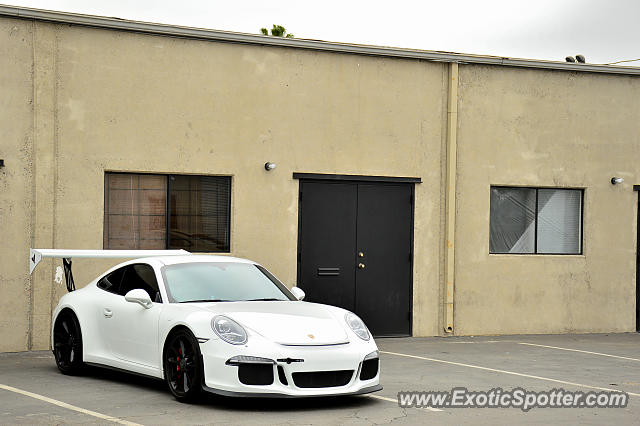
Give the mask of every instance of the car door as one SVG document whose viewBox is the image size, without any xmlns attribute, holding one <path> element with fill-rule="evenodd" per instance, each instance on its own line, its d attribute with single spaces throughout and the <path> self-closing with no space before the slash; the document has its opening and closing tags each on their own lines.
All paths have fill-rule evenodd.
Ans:
<svg viewBox="0 0 640 426">
<path fill-rule="evenodd" d="M 91 340 L 95 345 L 94 354 L 98 361 L 111 364 L 111 361 L 115 359 L 112 349 L 114 337 L 110 335 L 118 331 L 112 325 L 113 307 L 119 304 L 121 297 L 118 292 L 126 267 L 122 267 L 115 270 L 100 279 L 97 283 L 97 287 L 102 290 L 99 297 L 91 307 L 94 312 L 94 317 L 98 326 L 96 330 L 97 336 Z"/>
<path fill-rule="evenodd" d="M 155 271 L 151 265 L 140 263 L 125 266 L 121 282 L 117 294 L 106 298 L 103 309 L 105 336 L 112 356 L 119 360 L 155 368 L 160 368 L 161 355 L 158 340 L 158 324 L 160 313 L 162 309 L 162 299 L 159 291 Z M 135 302 L 127 302 L 124 297 L 131 289 L 142 289 L 146 291 L 154 302 L 150 308 L 146 308 Z"/>
</svg>

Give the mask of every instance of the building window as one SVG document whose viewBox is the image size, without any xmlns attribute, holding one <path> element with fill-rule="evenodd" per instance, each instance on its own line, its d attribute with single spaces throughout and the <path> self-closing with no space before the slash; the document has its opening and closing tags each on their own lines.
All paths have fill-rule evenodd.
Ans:
<svg viewBox="0 0 640 426">
<path fill-rule="evenodd" d="M 490 212 L 490 253 L 533 254 L 582 254 L 582 245 L 583 189 L 530 188 L 510 187 L 491 187 Z"/>
<path fill-rule="evenodd" d="M 105 173 L 105 197 L 104 240 L 103 244 L 105 249 L 183 249 L 193 252 L 230 252 L 230 212 L 231 178 L 227 176 L 203 176 Z"/>
</svg>

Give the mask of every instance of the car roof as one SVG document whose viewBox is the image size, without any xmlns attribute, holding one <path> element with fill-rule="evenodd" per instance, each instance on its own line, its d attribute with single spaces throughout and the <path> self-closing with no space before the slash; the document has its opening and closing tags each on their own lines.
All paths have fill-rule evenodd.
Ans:
<svg viewBox="0 0 640 426">
<path fill-rule="evenodd" d="M 96 280 L 105 276 L 120 268 L 130 265 L 144 263 L 159 266 L 165 266 L 177 264 L 200 263 L 208 263 L 215 262 L 219 263 L 226 262 L 245 264 L 257 264 L 256 262 L 246 259 L 223 255 L 189 254 L 186 255 L 153 256 L 133 259 L 120 263 L 110 268 L 101 274 Z"/>
<path fill-rule="evenodd" d="M 229 256 L 200 254 L 192 254 L 188 255 L 162 256 L 139 259 L 138 260 L 148 261 L 155 260 L 167 265 L 194 263 L 213 262 L 217 263 L 222 262 L 240 263 L 251 264 L 256 264 L 253 261 L 246 259 Z"/>
</svg>

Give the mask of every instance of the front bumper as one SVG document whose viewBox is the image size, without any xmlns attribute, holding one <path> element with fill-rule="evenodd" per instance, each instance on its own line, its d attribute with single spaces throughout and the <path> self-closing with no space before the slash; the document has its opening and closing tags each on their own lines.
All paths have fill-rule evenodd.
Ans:
<svg viewBox="0 0 640 426">
<path fill-rule="evenodd" d="M 384 389 L 380 384 L 363 388 L 357 391 L 350 392 L 346 393 L 342 392 L 338 392 L 333 394 L 307 394 L 303 395 L 280 393 L 272 393 L 262 392 L 258 393 L 252 392 L 234 392 L 211 388 L 203 384 L 203 390 L 209 393 L 229 397 L 269 398 L 291 398 L 320 397 L 341 396 L 360 395 L 374 392 Z"/>
<path fill-rule="evenodd" d="M 342 345 L 326 346 L 289 346 L 272 344 L 257 350 L 248 346 L 232 346 L 224 343 L 223 350 L 213 342 L 201 343 L 201 351 L 203 355 L 204 373 L 203 389 L 208 392 L 228 396 L 253 397 L 308 397 L 364 394 L 381 390 L 379 382 L 380 369 L 378 359 L 376 376 L 369 378 L 361 374 L 364 360 L 367 355 L 377 350 L 374 343 L 354 342 Z M 262 364 L 262 371 L 272 369 L 273 380 L 262 381 L 266 384 L 247 384 L 246 380 L 240 381 L 240 368 L 237 364 L 229 365 L 229 359 L 243 355 L 247 357 L 258 357 L 270 360 L 271 364 Z M 347 378 L 337 385 L 322 383 L 316 388 L 314 384 L 302 383 L 301 377 L 309 373 L 318 375 L 340 373 Z"/>
</svg>

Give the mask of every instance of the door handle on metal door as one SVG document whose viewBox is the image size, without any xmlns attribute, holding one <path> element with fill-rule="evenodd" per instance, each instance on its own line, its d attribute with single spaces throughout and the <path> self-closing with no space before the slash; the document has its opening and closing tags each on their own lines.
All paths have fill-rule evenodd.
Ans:
<svg viewBox="0 0 640 426">
<path fill-rule="evenodd" d="M 113 316 L 113 312 L 109 309 L 104 307 L 103 314 L 106 318 L 111 318 Z"/>
</svg>

